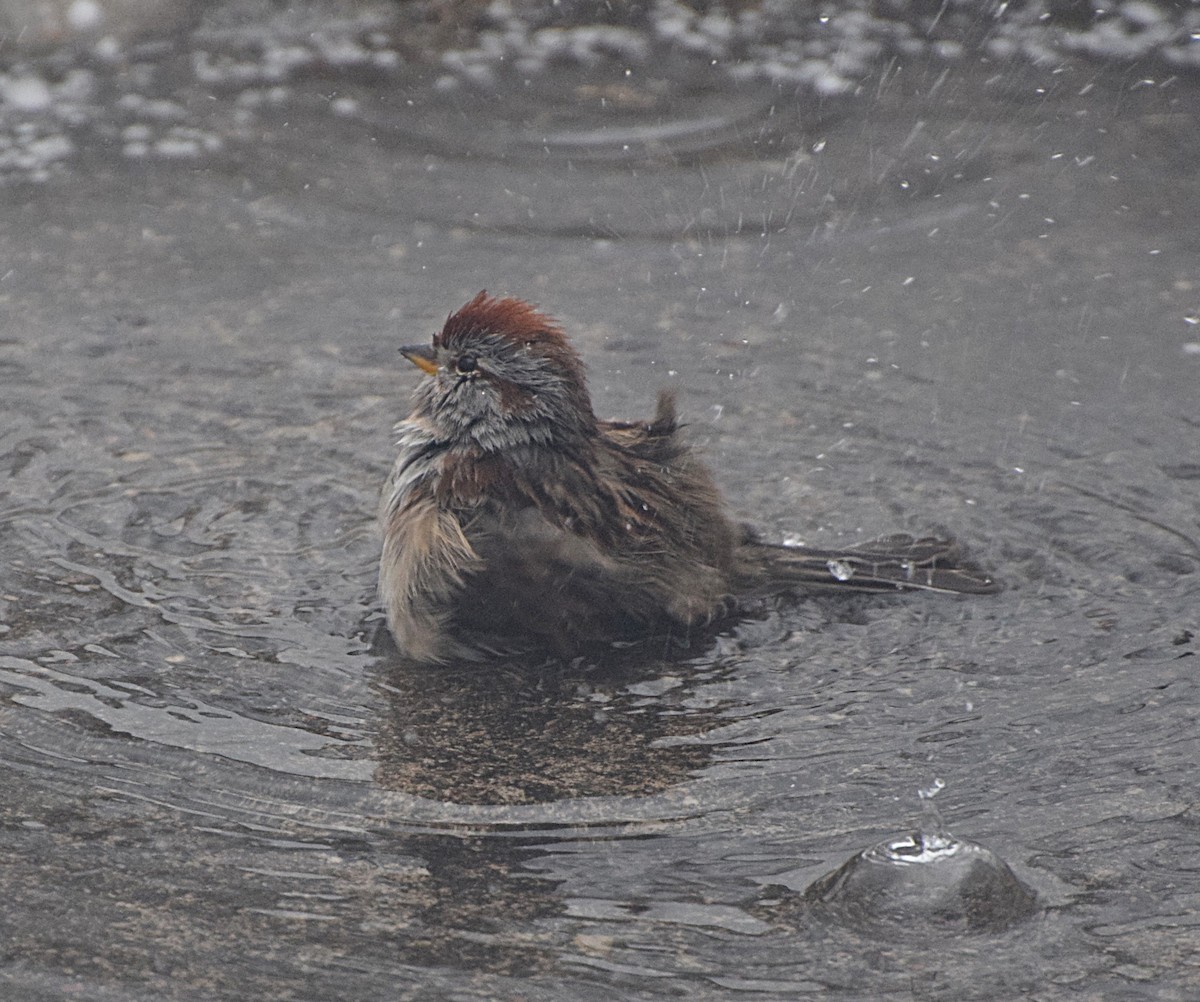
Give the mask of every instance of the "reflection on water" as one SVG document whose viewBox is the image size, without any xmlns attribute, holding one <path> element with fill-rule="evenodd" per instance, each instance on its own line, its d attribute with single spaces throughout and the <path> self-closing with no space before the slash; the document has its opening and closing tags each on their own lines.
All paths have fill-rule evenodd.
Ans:
<svg viewBox="0 0 1200 1002">
<path fill-rule="evenodd" d="M 41 189 L 5 190 L 0 298 L 10 319 L 0 346 L 0 826 L 10 964 L 0 982 L 16 998 L 83 986 L 93 997 L 564 998 L 893 996 L 1186 998 L 1195 995 L 1193 764 L 1200 509 L 1195 495 L 1195 178 L 1190 158 L 1194 83 L 1174 77 L 1146 86 L 1074 64 L 1034 69 L 968 61 L 891 63 L 861 96 L 818 112 L 760 79 L 723 91 L 628 84 L 574 70 L 551 105 L 544 90 L 472 101 L 417 74 L 338 78 L 335 62 L 237 114 L 237 85 L 178 102 L 228 141 L 202 171 L 148 165 L 131 188 L 127 152 L 80 150 L 87 167 Z M 628 656 L 608 664 L 427 671 L 376 647 L 374 510 L 410 384 L 394 349 L 435 330 L 446 310 L 483 286 L 536 298 L 575 330 L 604 413 L 647 413 L 657 385 L 672 382 L 736 509 L 777 539 L 793 533 L 816 545 L 945 526 L 1000 573 L 1007 590 L 994 600 L 809 599 L 771 609 L 680 658 Z M 933 772 L 948 778 L 955 828 L 1003 851 L 1043 906 L 1030 920 L 929 944 L 809 909 L 803 890 L 904 820 L 910 789 Z"/>
<path fill-rule="evenodd" d="M 386 699 L 386 712 L 379 724 L 379 784 L 433 800 L 460 803 L 550 803 L 593 797 L 639 797 L 667 790 L 699 772 L 712 757 L 713 747 L 702 737 L 722 723 L 734 707 L 706 694 L 704 682 L 715 670 L 649 662 L 606 677 L 595 671 L 583 675 L 555 663 L 533 672 L 528 667 L 446 669 L 431 687 L 428 668 L 408 666 L 390 669 L 378 683 Z"/>
</svg>

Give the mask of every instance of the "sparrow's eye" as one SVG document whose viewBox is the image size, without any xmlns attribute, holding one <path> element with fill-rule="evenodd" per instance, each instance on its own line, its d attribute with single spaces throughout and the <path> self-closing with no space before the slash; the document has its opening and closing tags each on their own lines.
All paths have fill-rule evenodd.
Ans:
<svg viewBox="0 0 1200 1002">
<path fill-rule="evenodd" d="M 477 369 L 477 359 L 475 355 L 468 353 L 464 353 L 456 359 L 455 367 L 457 372 L 461 374 L 471 373 Z"/>
</svg>

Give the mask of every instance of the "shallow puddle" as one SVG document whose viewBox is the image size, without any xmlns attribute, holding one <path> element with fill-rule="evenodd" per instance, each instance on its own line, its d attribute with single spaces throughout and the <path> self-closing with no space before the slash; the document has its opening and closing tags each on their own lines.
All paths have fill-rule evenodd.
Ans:
<svg viewBox="0 0 1200 1002">
<path fill-rule="evenodd" d="M 98 100 L 73 154 L 43 181 L 0 187 L 0 295 L 8 322 L 0 340 L 0 826 L 6 997 L 391 999 L 900 998 L 1190 999 L 1197 991 L 1195 652 L 1200 631 L 1199 248 L 1195 80 L 1074 62 L 887 61 L 857 93 L 822 102 L 761 78 L 727 88 L 673 63 L 627 78 L 607 63 L 528 88 L 502 73 L 486 96 L 381 58 L 303 66 L 282 84 L 232 71 L 254 47 L 232 28 L 146 59 L 141 93 L 180 110 Z M 657 387 L 671 383 L 735 510 L 771 537 L 831 546 L 897 531 L 952 531 L 1006 586 L 995 597 L 807 598 L 773 607 L 691 651 L 625 650 L 607 663 L 435 670 L 410 666 L 380 636 L 373 513 L 415 374 L 395 349 L 431 335 L 447 313 L 482 288 L 536 300 L 575 336 L 601 416 L 649 416 Z M 857 853 L 911 827 L 933 779 L 949 829 L 996 852 L 1037 896 L 1037 910 L 1001 929 L 891 936 L 813 908 L 804 890 Z M 196 146 L 174 160 L 152 144 L 191 136 Z"/>
</svg>

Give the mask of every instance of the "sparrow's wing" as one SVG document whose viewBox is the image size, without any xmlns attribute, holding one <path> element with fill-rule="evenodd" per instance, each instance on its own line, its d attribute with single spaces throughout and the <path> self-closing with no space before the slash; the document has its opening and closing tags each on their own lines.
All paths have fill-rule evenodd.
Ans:
<svg viewBox="0 0 1200 1002">
<path fill-rule="evenodd" d="M 654 591 L 652 578 L 640 567 L 607 554 L 595 541 L 550 522 L 536 509 L 528 507 L 519 511 L 482 511 L 464 527 L 480 560 L 478 569 L 464 576 L 463 588 L 456 605 L 454 629 L 464 635 L 507 637 L 509 641 L 484 641 L 494 647 L 522 645 L 568 654 L 583 648 L 644 635 L 668 615 Z"/>
<path fill-rule="evenodd" d="M 650 462 L 670 463 L 689 449 L 678 433 L 674 393 L 664 389 L 658 396 L 655 416 L 649 421 L 638 422 L 622 421 L 604 421 L 599 424 L 601 433 L 612 445 L 638 459 Z"/>
</svg>

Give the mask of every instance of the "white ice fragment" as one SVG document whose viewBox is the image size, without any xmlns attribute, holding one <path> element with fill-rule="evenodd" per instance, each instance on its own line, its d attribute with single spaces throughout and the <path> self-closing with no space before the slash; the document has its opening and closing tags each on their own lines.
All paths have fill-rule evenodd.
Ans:
<svg viewBox="0 0 1200 1002">
<path fill-rule="evenodd" d="M 15 110 L 23 112 L 34 112 L 46 110 L 52 104 L 52 94 L 48 85 L 38 76 L 22 76 L 5 79 L 0 77 L 0 98 Z"/>
<path fill-rule="evenodd" d="M 67 157 L 74 151 L 74 145 L 67 136 L 59 134 L 46 136 L 35 140 L 26 145 L 26 150 L 37 166 L 44 166 Z"/>
<path fill-rule="evenodd" d="M 1011 58 L 1018 52 L 1018 43 L 1012 38 L 1000 36 L 994 36 L 985 43 L 986 52 L 994 58 L 999 60 Z"/>
<path fill-rule="evenodd" d="M 95 86 L 95 76 L 91 71 L 84 69 L 75 69 L 68 72 L 56 89 L 58 98 L 77 101 L 86 99 L 92 96 Z"/>
<path fill-rule="evenodd" d="M 1120 15 L 1127 21 L 1141 28 L 1146 28 L 1157 24 L 1163 20 L 1163 15 L 1155 5 L 1144 0 L 1128 0 L 1120 6 Z"/>
<path fill-rule="evenodd" d="M 819 74 L 813 81 L 813 85 L 818 94 L 822 96 L 836 96 L 847 92 L 853 89 L 851 81 L 833 71 Z"/>
<path fill-rule="evenodd" d="M 197 156 L 200 151 L 200 144 L 192 139 L 171 137 L 158 140 L 154 145 L 154 150 L 159 156 L 170 159 L 185 159 Z"/>
<path fill-rule="evenodd" d="M 141 114 L 160 121 L 179 120 L 186 118 L 186 112 L 181 105 L 173 101 L 164 99 L 145 100 L 140 110 Z"/>
<path fill-rule="evenodd" d="M 116 62 L 121 56 L 122 52 L 120 43 L 116 37 L 111 35 L 105 35 L 96 41 L 93 47 L 93 54 L 98 58 L 107 62 Z"/>
<path fill-rule="evenodd" d="M 159 157 L 175 159 L 183 159 L 195 157 L 204 152 L 214 152 L 220 149 L 223 145 L 219 136 L 198 129 L 183 127 L 173 127 L 168 133 L 153 144 L 153 152 Z"/>
<path fill-rule="evenodd" d="M 734 25 L 727 15 L 713 12 L 707 15 L 701 19 L 697 25 L 697 29 L 711 38 L 723 42 L 727 41 L 734 35 Z"/>
<path fill-rule="evenodd" d="M 262 76 L 265 80 L 277 82 L 288 80 L 296 70 L 309 66 L 315 60 L 311 49 L 298 45 L 269 45 L 263 53 Z M 258 73 L 258 66 L 250 63 L 249 70 L 251 74 Z"/>
<path fill-rule="evenodd" d="M 324 60 L 332 66 L 354 66 L 362 64 L 369 59 L 370 54 L 356 39 L 338 34 L 322 32 L 314 32 L 310 37 Z"/>
<path fill-rule="evenodd" d="M 75 31 L 88 31 L 96 28 L 104 21 L 104 12 L 100 5 L 93 0 L 74 0 L 67 9 L 67 21 Z"/>
</svg>

